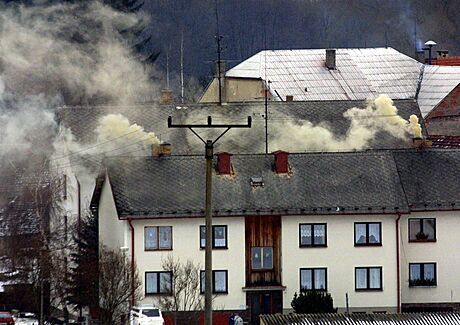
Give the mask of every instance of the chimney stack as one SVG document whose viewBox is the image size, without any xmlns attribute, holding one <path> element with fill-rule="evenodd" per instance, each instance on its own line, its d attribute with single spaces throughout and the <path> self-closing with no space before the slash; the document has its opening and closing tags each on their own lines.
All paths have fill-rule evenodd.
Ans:
<svg viewBox="0 0 460 325">
<path fill-rule="evenodd" d="M 336 49 L 326 49 L 326 67 L 331 70 L 334 69 L 336 69 Z"/>
<path fill-rule="evenodd" d="M 413 138 L 413 144 L 414 148 L 421 149 L 427 148 L 431 148 L 432 146 L 433 141 L 428 139 L 422 138 L 421 138 L 415 137 L 417 138 Z"/>
<path fill-rule="evenodd" d="M 423 63 L 425 63 L 425 52 L 422 50 L 417 50 L 415 53 L 415 58 L 418 62 Z"/>
<path fill-rule="evenodd" d="M 217 154 L 217 171 L 219 175 L 230 175 L 232 174 L 231 161 L 231 154 L 227 152 L 221 152 Z"/>
<path fill-rule="evenodd" d="M 437 52 L 437 56 L 438 60 L 440 58 L 445 58 L 449 57 L 449 51 L 447 50 L 438 50 Z"/>
<path fill-rule="evenodd" d="M 292 102 L 294 98 L 293 95 L 286 95 L 286 101 L 288 102 Z"/>
<path fill-rule="evenodd" d="M 288 152 L 280 150 L 273 152 L 274 156 L 274 162 L 275 172 L 278 174 L 285 174 L 289 172 L 288 156 L 289 154 Z"/>
<path fill-rule="evenodd" d="M 220 85 L 220 87 L 218 95 L 218 100 L 220 105 L 221 104 L 226 103 L 227 99 L 226 98 L 226 80 L 225 76 L 226 70 L 225 61 L 221 60 L 216 63 L 216 75 L 218 79 L 218 89 Z"/>
<path fill-rule="evenodd" d="M 171 144 L 167 143 L 162 143 L 158 146 L 159 145 L 152 145 L 152 155 L 156 157 L 167 157 L 171 156 L 172 149 L 171 148 Z"/>
<path fill-rule="evenodd" d="M 173 95 L 171 90 L 169 89 L 163 89 L 161 90 L 160 99 L 160 104 L 172 104 L 173 102 Z"/>
</svg>

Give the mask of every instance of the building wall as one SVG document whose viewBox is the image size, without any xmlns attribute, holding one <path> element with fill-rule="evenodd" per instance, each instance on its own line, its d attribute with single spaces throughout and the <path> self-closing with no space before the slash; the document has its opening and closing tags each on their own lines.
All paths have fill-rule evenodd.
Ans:
<svg viewBox="0 0 460 325">
<path fill-rule="evenodd" d="M 327 267 L 327 288 L 334 300 L 334 306 L 341 309 L 346 307 L 346 293 L 348 293 L 350 310 L 368 310 L 372 311 L 385 310 L 394 311 L 397 305 L 397 276 L 395 220 L 396 216 L 389 215 L 371 216 L 355 216 L 342 215 L 338 216 L 283 216 L 282 221 L 282 265 L 283 269 L 282 278 L 283 284 L 286 288 L 283 301 L 284 309 L 289 309 L 294 293 L 299 291 L 300 285 L 300 268 L 306 268 Z M 382 246 L 368 247 L 354 247 L 354 222 L 382 222 Z M 362 266 L 382 266 L 383 291 L 371 291 L 359 292 L 355 291 L 355 267 Z M 299 248 L 299 223 L 327 223 L 327 247 L 309 248 Z"/>
<path fill-rule="evenodd" d="M 460 238 L 458 234 L 460 227 L 460 212 L 441 212 L 435 211 L 433 212 L 413 213 L 408 216 L 401 217 L 401 235 L 400 240 L 401 246 L 401 278 L 402 300 L 402 304 L 445 303 L 460 303 L 460 278 L 459 274 L 460 268 Z M 437 284 L 435 287 L 409 287 L 409 263 L 416 263 L 419 262 L 436 262 Z M 408 236 L 408 218 L 436 218 L 436 242 L 413 242 L 409 243 Z"/>
<path fill-rule="evenodd" d="M 170 219 L 134 220 L 133 225 L 135 228 L 135 257 L 137 266 L 144 286 L 145 277 L 145 272 L 150 271 L 162 271 L 162 261 L 170 255 L 185 263 L 188 259 L 200 263 L 203 271 L 204 267 L 205 250 L 200 248 L 200 226 L 205 224 L 204 218 L 191 218 L 189 219 Z M 245 225 L 244 218 L 240 217 L 233 217 L 229 218 L 213 218 L 213 225 L 227 225 L 227 245 L 228 249 L 213 249 L 213 270 L 228 270 L 228 294 L 220 294 L 216 296 L 214 306 L 215 310 L 240 310 L 246 308 L 246 302 L 245 293 L 241 290 L 245 285 Z M 144 251 L 144 226 L 172 226 L 173 250 L 153 251 Z M 139 303 L 143 304 L 156 302 L 156 296 L 148 295 Z M 145 292 L 145 286 L 142 291 Z"/>
<path fill-rule="evenodd" d="M 264 89 L 262 81 L 258 79 L 240 78 L 233 78 L 225 77 L 226 91 L 226 98 L 223 102 L 242 102 L 247 101 L 251 102 L 256 101 L 264 101 Z M 201 103 L 215 103 L 219 101 L 218 82 L 215 77 L 211 82 L 208 87 L 203 94 L 200 100 Z"/>
<path fill-rule="evenodd" d="M 109 180 L 107 176 L 103 186 L 99 203 L 99 245 L 105 245 L 112 249 L 117 250 L 123 247 L 129 247 L 127 239 L 128 229 L 127 221 L 121 220 L 118 219 L 118 214 L 116 210 Z"/>
</svg>

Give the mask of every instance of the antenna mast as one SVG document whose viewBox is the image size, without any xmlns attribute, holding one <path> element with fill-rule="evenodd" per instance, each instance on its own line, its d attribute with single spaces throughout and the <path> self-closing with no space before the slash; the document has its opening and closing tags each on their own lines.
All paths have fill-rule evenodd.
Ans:
<svg viewBox="0 0 460 325">
<path fill-rule="evenodd" d="M 181 54 L 180 61 L 181 69 L 180 67 L 181 73 L 181 102 L 183 105 L 184 101 L 184 72 L 183 57 L 183 53 L 184 49 L 183 46 L 184 42 L 183 31 L 182 29 L 181 36 Z"/>
<path fill-rule="evenodd" d="M 216 36 L 215 36 L 217 44 L 217 63 L 218 83 L 219 101 L 219 105 L 222 105 L 222 81 L 221 60 L 221 50 L 222 52 L 221 43 L 222 37 L 220 34 L 219 26 L 218 5 L 217 0 L 215 0 L 215 6 L 216 26 Z"/>
</svg>

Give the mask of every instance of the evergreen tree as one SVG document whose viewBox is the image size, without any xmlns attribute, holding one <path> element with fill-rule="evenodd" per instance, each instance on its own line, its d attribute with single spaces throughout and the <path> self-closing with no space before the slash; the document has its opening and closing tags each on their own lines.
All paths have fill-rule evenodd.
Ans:
<svg viewBox="0 0 460 325">
<path fill-rule="evenodd" d="M 291 305 L 295 313 L 305 314 L 310 313 L 333 313 L 337 311 L 333 306 L 333 301 L 332 296 L 328 293 L 323 291 L 311 290 L 301 291 L 298 296 L 295 292 Z"/>
<path fill-rule="evenodd" d="M 69 288 L 68 299 L 69 303 L 74 304 L 80 311 L 84 307 L 98 307 L 98 230 L 97 221 L 94 216 L 90 215 L 83 219 L 80 223 L 76 225 L 76 229 L 74 239 L 76 246 L 74 251 L 71 255 L 71 261 L 69 273 Z"/>
</svg>

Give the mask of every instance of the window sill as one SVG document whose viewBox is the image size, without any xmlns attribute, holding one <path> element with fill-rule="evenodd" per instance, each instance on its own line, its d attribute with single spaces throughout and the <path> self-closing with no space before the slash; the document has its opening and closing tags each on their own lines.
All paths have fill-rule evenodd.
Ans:
<svg viewBox="0 0 460 325">
<path fill-rule="evenodd" d="M 355 243 L 354 246 L 357 247 L 381 247 L 382 245 L 382 243 L 365 243 L 363 244 L 359 243 Z"/>
<path fill-rule="evenodd" d="M 228 291 L 224 292 L 212 292 L 213 295 L 228 295 Z M 200 295 L 204 295 L 205 294 L 204 292 L 200 292 Z"/>
<path fill-rule="evenodd" d="M 429 239 L 425 240 L 420 240 L 414 239 L 416 240 L 409 240 L 409 243 L 433 243 L 437 241 L 436 239 L 428 240 Z"/>
<path fill-rule="evenodd" d="M 145 293 L 145 296 L 172 296 L 172 293 L 170 292 L 168 293 Z"/>
<path fill-rule="evenodd" d="M 355 287 L 355 291 L 358 292 L 383 292 L 383 288 L 377 289 L 356 289 Z"/>
<path fill-rule="evenodd" d="M 299 248 L 326 248 L 328 247 L 326 243 L 325 245 L 299 245 Z"/>
<path fill-rule="evenodd" d="M 327 292 L 327 288 L 325 289 L 301 289 L 298 291 L 303 292 L 308 292 L 312 291 L 319 292 Z"/>
<path fill-rule="evenodd" d="M 171 251 L 174 249 L 172 248 L 164 248 L 160 249 L 144 249 L 144 251 L 148 252 L 163 251 Z"/>
<path fill-rule="evenodd" d="M 228 249 L 227 245 L 226 247 L 213 247 L 212 250 L 226 250 Z M 200 247 L 200 250 L 203 251 L 207 248 L 204 247 Z"/>
<path fill-rule="evenodd" d="M 437 285 L 409 285 L 409 288 L 437 288 Z"/>
</svg>

